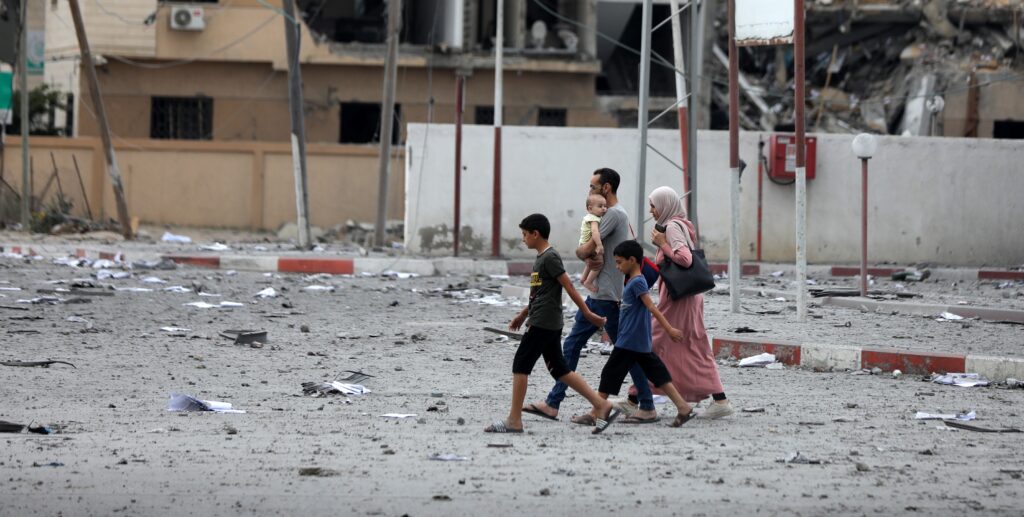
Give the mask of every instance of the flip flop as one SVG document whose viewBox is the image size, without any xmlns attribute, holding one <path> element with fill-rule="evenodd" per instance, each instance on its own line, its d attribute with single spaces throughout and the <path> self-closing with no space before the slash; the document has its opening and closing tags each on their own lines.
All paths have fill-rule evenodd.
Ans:
<svg viewBox="0 0 1024 517">
<path fill-rule="evenodd" d="M 691 409 L 691 411 L 685 415 L 681 414 L 677 414 L 674 420 L 670 425 L 672 427 L 679 427 L 695 417 L 697 413 Z"/>
<path fill-rule="evenodd" d="M 484 429 L 484 433 L 522 433 L 524 432 L 522 428 L 517 429 L 515 428 L 509 428 L 503 420 L 495 420 L 491 425 Z"/>
<path fill-rule="evenodd" d="M 522 412 L 526 413 L 544 418 L 555 421 L 560 420 L 556 417 L 551 416 L 545 413 L 538 408 L 537 408 L 535 404 L 530 404 L 522 408 Z"/>
<path fill-rule="evenodd" d="M 575 424 L 587 426 L 592 426 L 596 425 L 595 419 L 589 414 L 584 414 L 571 417 L 570 421 Z"/>
<path fill-rule="evenodd" d="M 616 410 L 612 410 L 610 414 L 604 419 L 596 419 L 595 423 L 595 427 L 592 432 L 592 434 L 599 434 L 608 428 L 617 418 L 620 414 L 620 411 Z"/>
<path fill-rule="evenodd" d="M 620 422 L 623 424 L 648 424 L 655 423 L 660 421 L 660 417 L 656 416 L 647 418 L 638 417 L 632 415 L 625 418 Z"/>
</svg>

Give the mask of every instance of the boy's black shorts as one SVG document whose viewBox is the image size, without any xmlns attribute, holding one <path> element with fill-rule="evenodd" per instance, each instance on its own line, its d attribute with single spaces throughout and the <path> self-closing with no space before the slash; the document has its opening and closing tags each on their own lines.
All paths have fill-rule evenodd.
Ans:
<svg viewBox="0 0 1024 517">
<path fill-rule="evenodd" d="M 599 388 L 599 392 L 613 395 L 617 395 L 624 380 L 630 368 L 635 364 L 639 364 L 644 373 L 655 386 L 661 386 L 671 382 L 671 377 L 666 367 L 657 355 L 652 352 L 642 353 L 621 348 L 615 347 L 602 371 Z"/>
<path fill-rule="evenodd" d="M 530 375 L 538 359 L 543 356 L 548 370 L 554 379 L 558 379 L 571 372 L 566 363 L 561 348 L 561 330 L 550 330 L 531 326 L 524 335 L 514 357 L 512 370 L 514 374 Z"/>
</svg>

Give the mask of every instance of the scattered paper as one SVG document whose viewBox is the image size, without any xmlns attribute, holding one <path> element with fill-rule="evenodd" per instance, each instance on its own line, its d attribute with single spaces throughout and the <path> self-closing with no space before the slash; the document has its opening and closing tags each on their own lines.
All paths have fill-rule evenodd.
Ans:
<svg viewBox="0 0 1024 517">
<path fill-rule="evenodd" d="M 21 291 L 23 289 L 16 287 L 0 287 L 0 291 L 4 291 L 13 292 Z"/>
<path fill-rule="evenodd" d="M 244 304 L 236 302 L 223 301 L 218 304 L 212 304 L 205 302 L 199 301 L 201 302 L 191 302 L 182 305 L 194 307 L 202 309 L 217 308 L 222 308 L 243 307 Z"/>
<path fill-rule="evenodd" d="M 968 387 L 985 386 L 989 385 L 989 380 L 976 373 L 949 373 L 944 375 L 936 374 L 931 379 L 933 383 L 948 385 L 952 385 L 960 387 Z"/>
<path fill-rule="evenodd" d="M 191 329 L 186 328 L 167 326 L 169 327 L 161 327 L 160 330 L 165 332 L 172 333 L 190 332 Z"/>
<path fill-rule="evenodd" d="M 163 242 L 192 243 L 192 239 L 189 237 L 180 235 L 176 235 L 169 232 L 165 232 L 161 239 Z"/>
<path fill-rule="evenodd" d="M 168 283 L 166 281 L 154 276 L 150 276 L 143 279 L 142 280 L 143 283 L 158 284 L 164 284 Z"/>
<path fill-rule="evenodd" d="M 220 294 L 216 294 L 203 292 L 199 292 L 197 296 L 204 297 L 221 297 L 221 295 Z"/>
<path fill-rule="evenodd" d="M 205 245 L 200 247 L 200 250 L 207 251 L 227 251 L 231 249 L 230 247 L 222 243 L 216 242 L 211 245 Z"/>
<path fill-rule="evenodd" d="M 336 287 L 327 285 L 311 285 L 303 288 L 304 291 L 315 292 L 327 292 L 334 291 Z"/>
<path fill-rule="evenodd" d="M 233 408 L 231 403 L 216 401 L 200 400 L 192 396 L 176 393 L 172 393 L 168 402 L 167 411 L 179 411 L 183 412 L 206 411 L 210 411 L 220 413 L 245 413 L 245 410 L 238 410 Z"/>
<path fill-rule="evenodd" d="M 134 287 L 115 287 L 114 289 L 115 291 L 130 292 L 142 293 L 143 292 L 153 292 L 153 289 L 148 288 Z"/>
<path fill-rule="evenodd" d="M 268 298 L 275 298 L 279 296 L 279 294 L 273 287 L 269 287 L 258 292 L 255 296 L 261 298 L 267 299 Z"/>
<path fill-rule="evenodd" d="M 96 272 L 96 277 L 98 280 L 115 279 L 126 279 L 131 277 L 131 273 L 126 271 L 115 271 L 107 269 L 101 269 Z"/>
<path fill-rule="evenodd" d="M 781 271 L 776 271 L 771 273 L 771 276 L 777 278 L 781 277 L 784 275 L 784 271 L 779 270 Z"/>
<path fill-rule="evenodd" d="M 949 420 L 970 421 L 976 419 L 976 411 L 971 411 L 967 413 L 949 414 L 934 414 L 918 411 L 915 416 L 915 419 L 920 420 Z"/>
<path fill-rule="evenodd" d="M 768 353 L 763 353 L 758 355 L 742 359 L 738 362 L 740 367 L 763 367 L 776 362 L 776 355 Z"/>
<path fill-rule="evenodd" d="M 190 293 L 193 291 L 189 288 L 186 288 L 182 286 L 171 286 L 163 289 L 167 292 L 178 293 Z"/>
<path fill-rule="evenodd" d="M 108 269 L 116 266 L 117 264 L 113 261 L 106 259 L 101 259 L 92 263 L 92 269 Z"/>
<path fill-rule="evenodd" d="M 773 298 L 773 301 L 780 302 L 785 302 L 787 301 L 786 298 L 782 297 Z"/>
<path fill-rule="evenodd" d="M 771 370 L 784 370 L 785 366 L 780 362 L 776 362 L 765 365 L 765 368 Z"/>
<path fill-rule="evenodd" d="M 428 456 L 428 459 L 436 461 L 470 461 L 471 457 L 462 456 L 454 454 L 439 454 L 435 453 Z"/>
<path fill-rule="evenodd" d="M 386 277 L 391 277 L 399 279 L 406 279 L 419 277 L 420 275 L 414 273 L 391 271 L 393 270 L 388 270 L 381 273 L 381 276 Z"/>
<path fill-rule="evenodd" d="M 403 419 L 415 417 L 418 415 L 416 414 L 410 414 L 390 413 L 380 415 L 380 417 L 386 418 Z"/>
<path fill-rule="evenodd" d="M 961 316 L 948 312 L 942 312 L 936 319 L 936 321 L 956 321 L 965 319 Z"/>
</svg>

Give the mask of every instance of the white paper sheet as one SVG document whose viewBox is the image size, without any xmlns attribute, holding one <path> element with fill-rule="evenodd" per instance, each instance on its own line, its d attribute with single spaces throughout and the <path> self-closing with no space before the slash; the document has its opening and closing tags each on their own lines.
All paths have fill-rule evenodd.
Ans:
<svg viewBox="0 0 1024 517">
<path fill-rule="evenodd" d="M 934 414 L 918 411 L 915 416 L 915 419 L 920 420 L 949 420 L 970 421 L 976 419 L 976 412 L 972 411 L 967 413 L 953 414 Z"/>
<path fill-rule="evenodd" d="M 738 362 L 740 367 L 763 367 L 776 362 L 776 355 L 768 353 L 763 353 L 758 355 L 742 359 Z"/>
<path fill-rule="evenodd" d="M 950 385 L 961 387 L 968 387 L 985 386 L 989 385 L 989 380 L 976 373 L 948 373 L 944 375 L 937 374 L 932 377 L 932 382 L 937 384 Z"/>
<path fill-rule="evenodd" d="M 176 393 L 171 393 L 166 410 L 183 412 L 202 411 L 210 411 L 220 413 L 245 413 L 244 410 L 233 409 L 232 404 L 228 402 L 200 400 L 192 396 Z"/>
</svg>

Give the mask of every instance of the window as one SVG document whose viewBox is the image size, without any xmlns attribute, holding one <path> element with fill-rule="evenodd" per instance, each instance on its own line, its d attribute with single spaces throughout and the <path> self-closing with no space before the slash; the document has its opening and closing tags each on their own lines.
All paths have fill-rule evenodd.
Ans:
<svg viewBox="0 0 1024 517">
<path fill-rule="evenodd" d="M 494 106 L 477 106 L 475 109 L 475 114 L 474 123 L 478 125 L 494 125 Z"/>
<path fill-rule="evenodd" d="M 381 105 L 377 103 L 363 103 L 354 102 L 350 103 L 342 103 L 341 108 L 340 135 L 339 142 L 355 144 L 375 143 L 379 142 L 381 115 Z M 395 123 L 393 124 L 392 139 L 392 144 L 398 144 L 401 131 L 400 125 L 401 117 L 401 105 L 395 104 Z"/>
<path fill-rule="evenodd" d="M 150 138 L 157 139 L 208 140 L 212 139 L 213 99 L 206 97 L 153 97 L 151 105 L 151 125 Z"/>
<path fill-rule="evenodd" d="M 562 127 L 566 126 L 567 110 L 564 108 L 539 108 L 537 126 L 551 126 Z"/>
<path fill-rule="evenodd" d="M 993 138 L 998 139 L 1024 139 L 1024 121 L 1006 120 L 999 120 L 994 122 L 993 133 Z"/>
</svg>

